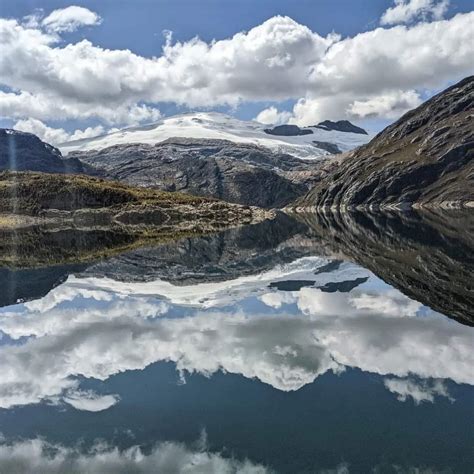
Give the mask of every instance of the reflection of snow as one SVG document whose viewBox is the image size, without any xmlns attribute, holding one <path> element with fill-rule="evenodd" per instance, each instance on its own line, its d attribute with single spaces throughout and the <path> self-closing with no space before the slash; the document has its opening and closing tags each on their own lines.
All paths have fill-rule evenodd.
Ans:
<svg viewBox="0 0 474 474">
<path fill-rule="evenodd" d="M 123 282 L 105 278 L 78 278 L 71 275 L 65 283 L 54 289 L 43 298 L 25 304 L 29 309 L 43 312 L 65 301 L 70 301 L 79 296 L 90 299 L 105 301 L 113 295 L 127 298 L 131 295 L 159 297 L 177 305 L 188 306 L 197 306 L 201 308 L 209 308 L 231 304 L 251 294 L 266 292 L 269 283 L 285 280 L 314 280 L 316 286 L 322 286 L 329 282 L 337 282 L 372 275 L 368 271 L 350 263 L 343 263 L 337 271 L 315 275 L 314 271 L 319 267 L 327 263 L 329 259 L 317 257 L 305 257 L 288 264 L 276 267 L 271 270 L 255 275 L 239 277 L 234 279 L 220 282 L 201 283 L 192 285 L 176 285 L 160 279 L 147 282 Z"/>
</svg>

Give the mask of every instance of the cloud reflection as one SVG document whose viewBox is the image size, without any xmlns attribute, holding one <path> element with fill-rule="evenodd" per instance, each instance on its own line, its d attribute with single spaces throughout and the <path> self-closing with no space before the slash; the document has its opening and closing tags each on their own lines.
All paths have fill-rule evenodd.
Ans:
<svg viewBox="0 0 474 474">
<path fill-rule="evenodd" d="M 122 451 L 114 447 L 98 443 L 85 453 L 76 448 L 50 444 L 40 439 L 35 439 L 0 445 L 0 472 L 21 474 L 34 473 L 62 474 L 71 473 L 110 474 L 130 474 L 167 473 L 180 474 L 189 473 L 224 474 L 269 474 L 271 471 L 265 467 L 247 460 L 241 461 L 224 457 L 218 453 L 213 453 L 203 449 L 190 449 L 184 444 L 173 442 L 164 442 L 157 445 L 149 452 L 145 452 L 138 445 Z"/>
<path fill-rule="evenodd" d="M 175 287 L 167 291 L 172 285 L 165 282 L 123 283 L 106 280 L 72 278 L 40 300 L 3 309 L 0 313 L 0 330 L 21 344 L 0 346 L 0 363 L 3 369 L 0 385 L 0 408 L 59 399 L 79 409 L 103 410 L 117 402 L 116 396 L 81 392 L 76 378 L 80 376 L 104 380 L 123 371 L 140 370 L 158 361 L 172 361 L 182 374 L 197 372 L 208 376 L 220 370 L 257 379 L 281 391 L 296 391 L 328 371 L 339 373 L 349 366 L 384 376 L 404 378 L 414 375 L 422 379 L 450 379 L 455 382 L 473 384 L 472 329 L 451 321 L 413 301 L 358 267 L 349 265 L 323 278 L 342 281 L 364 271 L 370 280 L 348 293 L 327 293 L 316 288 L 305 287 L 293 292 L 281 292 L 268 288 L 268 281 L 289 276 L 307 279 L 309 268 L 307 259 L 298 266 L 295 262 L 283 275 L 280 270 L 228 283 L 230 289 L 226 294 L 218 282 L 214 294 L 208 286 L 204 297 L 196 288 L 203 285 Z M 416 395 L 413 385 L 402 388 L 400 380 L 388 378 L 384 384 L 401 399 L 411 396 L 415 400 L 423 401 L 428 395 Z M 271 312 L 255 311 L 255 302 L 266 305 Z M 157 295 L 157 287 L 167 294 L 166 302 Z M 441 395 L 434 384 L 430 393 Z"/>
</svg>

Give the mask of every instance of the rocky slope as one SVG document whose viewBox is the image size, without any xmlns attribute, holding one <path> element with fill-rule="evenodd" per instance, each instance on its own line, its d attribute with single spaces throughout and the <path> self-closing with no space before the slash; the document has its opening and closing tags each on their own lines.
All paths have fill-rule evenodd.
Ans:
<svg viewBox="0 0 474 474">
<path fill-rule="evenodd" d="M 237 144 L 222 140 L 174 138 L 154 145 L 148 144 L 138 144 L 118 145 L 95 151 L 75 152 L 69 154 L 104 176 L 136 186 L 149 187 L 169 191 L 179 191 L 201 196 L 213 197 L 230 202 L 269 208 L 283 207 L 305 193 L 321 176 L 320 166 L 313 162 L 307 162 L 286 154 L 276 153 L 266 148 L 245 144 Z"/>
<path fill-rule="evenodd" d="M 435 211 L 427 209 L 401 213 L 393 212 L 385 213 L 357 212 L 343 212 L 313 213 L 299 216 L 314 232 L 314 238 L 319 239 L 329 252 L 338 255 L 344 255 L 370 270 L 386 282 L 398 289 L 411 298 L 439 312 L 464 324 L 474 326 L 474 284 L 472 278 L 474 271 L 474 214 L 466 210 Z"/>
<path fill-rule="evenodd" d="M 434 206 L 453 207 L 474 206 L 474 75 L 454 85 L 403 116 L 368 143 L 348 155 L 337 168 L 322 180 L 302 199 L 298 202 L 298 206 L 333 207 L 388 207 L 407 208 L 411 206 Z"/>
<path fill-rule="evenodd" d="M 4 170 L 19 171 L 34 171 L 52 173 L 82 173 L 92 171 L 87 168 L 88 167 L 75 158 L 64 159 L 58 149 L 42 141 L 36 136 L 32 134 L 9 129 L 0 129 L 0 171 Z"/>
</svg>

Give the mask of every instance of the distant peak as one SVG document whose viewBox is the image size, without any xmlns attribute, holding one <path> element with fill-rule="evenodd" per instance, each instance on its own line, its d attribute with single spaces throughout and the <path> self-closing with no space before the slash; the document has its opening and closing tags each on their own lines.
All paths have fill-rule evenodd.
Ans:
<svg viewBox="0 0 474 474">
<path fill-rule="evenodd" d="M 336 121 L 326 120 L 320 123 L 314 127 L 319 128 L 325 130 L 332 130 L 344 132 L 363 134 L 368 135 L 367 131 L 362 128 L 357 126 L 353 124 L 347 120 L 342 120 Z"/>
</svg>

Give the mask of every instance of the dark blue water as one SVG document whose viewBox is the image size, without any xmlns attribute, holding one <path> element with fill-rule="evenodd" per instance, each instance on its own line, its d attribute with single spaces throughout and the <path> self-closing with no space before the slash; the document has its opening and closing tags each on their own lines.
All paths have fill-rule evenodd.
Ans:
<svg viewBox="0 0 474 474">
<path fill-rule="evenodd" d="M 342 253 L 342 247 L 328 247 L 324 235 L 315 233 L 316 227 L 297 227 L 289 234 L 287 221 L 264 230 L 268 241 L 263 242 L 259 226 L 160 246 L 151 246 L 76 266 L 42 266 L 27 270 L 9 269 L 5 277 L 24 301 L 0 307 L 0 433 L 0 473 L 115 472 L 284 473 L 471 473 L 473 466 L 473 329 L 469 324 L 470 282 L 459 283 L 450 246 L 426 247 L 412 239 L 399 241 L 399 256 L 410 250 L 424 263 L 426 254 L 437 256 L 430 273 L 441 277 L 431 283 L 414 263 L 410 269 L 417 278 L 408 281 L 403 267 L 385 274 L 374 245 L 358 248 L 371 257 L 372 271 Z M 434 290 L 444 283 L 450 295 L 462 290 L 463 297 L 440 298 Z"/>
</svg>

